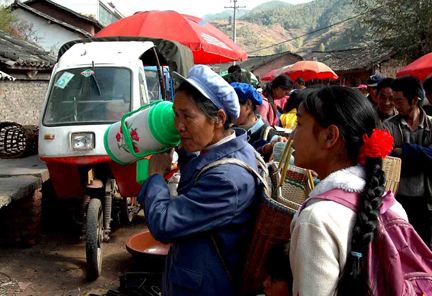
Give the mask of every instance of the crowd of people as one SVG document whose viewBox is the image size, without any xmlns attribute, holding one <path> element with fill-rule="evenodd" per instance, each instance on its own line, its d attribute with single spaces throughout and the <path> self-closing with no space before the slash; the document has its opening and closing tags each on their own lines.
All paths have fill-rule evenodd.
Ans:
<svg viewBox="0 0 432 296">
<path fill-rule="evenodd" d="M 428 98 L 432 106 L 432 77 L 423 82 L 414 77 L 388 78 L 380 74 L 373 75 L 367 80 L 368 98 L 356 89 L 342 86 L 305 86 L 305 81 L 300 78 L 293 82 L 287 75 L 278 76 L 261 89 L 250 84 L 250 79 L 237 65 L 223 78 L 206 66 L 198 65 L 191 69 L 187 78 L 176 75 L 180 83 L 174 99 L 175 124 L 182 140 L 176 151 L 179 156 L 178 164 L 181 174 L 177 197 L 173 199 L 164 178 L 172 169 L 172 155 L 174 151 L 154 155 L 150 160 L 149 177 L 139 193 L 138 200 L 143 204 L 148 228 L 157 241 L 171 244 L 163 279 L 163 295 L 238 295 L 240 291 L 241 273 L 250 240 L 258 205 L 261 198 L 262 183 L 250 172 L 258 169 L 255 153 L 259 152 L 266 161 L 271 160 L 275 143 L 293 140 L 295 165 L 315 172 L 320 181 L 309 195 L 310 200 L 297 212 L 291 225 L 291 240 L 289 244 L 275 245 L 267 255 L 266 266 L 268 276 L 263 285 L 266 295 L 373 295 L 378 282 L 370 282 L 363 261 L 375 238 L 379 218 L 383 213 L 383 204 L 402 219 L 410 222 L 428 247 L 432 248 L 432 118 L 422 106 Z M 383 159 L 389 155 L 402 158 L 400 186 L 395 199 L 392 193 L 384 190 L 385 174 L 382 168 Z M 324 197 L 330 193 L 350 198 L 358 204 L 357 212 Z M 237 159 L 241 165 L 221 161 Z M 282 127 L 288 130 L 281 131 L 274 126 Z"/>
</svg>

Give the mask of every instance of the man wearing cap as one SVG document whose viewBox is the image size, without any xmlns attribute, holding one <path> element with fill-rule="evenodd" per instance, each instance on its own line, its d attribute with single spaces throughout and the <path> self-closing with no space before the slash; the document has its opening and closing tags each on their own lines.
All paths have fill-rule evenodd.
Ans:
<svg viewBox="0 0 432 296">
<path fill-rule="evenodd" d="M 180 135 L 181 141 L 178 151 L 181 176 L 178 188 L 178 196 L 171 200 L 169 189 L 163 177 L 171 170 L 172 152 L 153 155 L 148 168 L 150 177 L 143 185 L 137 198 L 143 204 L 148 228 L 155 239 L 161 242 L 171 244 L 163 277 L 163 295 L 238 295 L 237 284 L 241 283 L 241 268 L 244 264 L 256 211 L 256 203 L 260 197 L 262 185 L 257 177 L 241 166 L 230 164 L 218 165 L 203 171 L 205 167 L 219 160 L 237 159 L 257 171 L 257 164 L 253 148 L 248 144 L 246 131 L 239 129 L 232 129 L 231 124 L 240 116 L 240 107 L 236 92 L 223 78 L 204 65 L 197 65 L 190 70 L 187 79 L 174 72 L 180 83 L 174 99 L 175 125 Z"/>
<path fill-rule="evenodd" d="M 376 89 L 379 82 L 380 81 L 385 78 L 386 78 L 386 76 L 382 74 L 374 74 L 376 75 L 371 75 L 367 80 L 367 89 L 369 94 L 367 97 L 374 107 L 377 108 L 378 106 L 377 89 Z"/>
<path fill-rule="evenodd" d="M 377 109 L 380 120 L 383 122 L 397 115 L 398 113 L 395 107 L 393 96 L 393 91 L 391 87 L 394 80 L 393 78 L 384 78 L 378 83 L 377 88 L 378 105 Z"/>
<path fill-rule="evenodd" d="M 246 130 L 248 134 L 248 142 L 263 155 L 265 160 L 268 160 L 272 154 L 275 143 L 280 142 L 287 142 L 288 140 L 284 137 L 280 137 L 275 129 L 271 127 L 263 120 L 261 116 L 256 114 L 256 107 L 262 104 L 262 97 L 252 85 L 245 83 L 239 83 L 235 82 L 231 84 L 237 94 L 240 105 L 240 117 L 234 122 L 238 127 Z"/>
<path fill-rule="evenodd" d="M 394 102 L 399 114 L 386 121 L 384 125 L 394 138 L 394 146 L 393 155 L 402 159 L 401 177 L 398 192 L 396 197 L 406 211 L 411 224 L 429 247 L 432 247 L 431 241 L 432 237 L 431 212 L 432 206 L 432 117 L 428 116 L 421 107 L 421 103 L 424 95 L 422 84 L 420 80 L 411 76 L 404 76 L 395 79 L 391 85 L 393 92 L 393 96 Z"/>
</svg>

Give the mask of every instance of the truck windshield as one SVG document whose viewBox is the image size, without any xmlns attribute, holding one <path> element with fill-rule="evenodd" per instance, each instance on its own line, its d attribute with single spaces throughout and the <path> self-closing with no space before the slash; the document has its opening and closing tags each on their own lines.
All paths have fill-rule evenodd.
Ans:
<svg viewBox="0 0 432 296">
<path fill-rule="evenodd" d="M 131 111 L 131 74 L 130 70 L 124 68 L 96 67 L 69 69 L 65 71 L 60 71 L 55 75 L 43 119 L 45 125 L 97 124 L 110 123 L 120 120 L 125 113 Z"/>
</svg>

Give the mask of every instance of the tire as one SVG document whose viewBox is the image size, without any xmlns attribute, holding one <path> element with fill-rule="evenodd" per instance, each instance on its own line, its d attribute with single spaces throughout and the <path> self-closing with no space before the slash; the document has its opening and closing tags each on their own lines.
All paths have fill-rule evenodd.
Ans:
<svg viewBox="0 0 432 296">
<path fill-rule="evenodd" d="M 132 222 L 135 215 L 131 208 L 130 210 L 129 207 L 132 206 L 134 205 L 132 204 L 130 205 L 126 197 L 123 197 L 123 198 L 120 202 L 121 222 L 125 225 L 130 225 Z M 136 200 L 133 198 L 130 200 L 133 202 Z"/>
<path fill-rule="evenodd" d="M 94 280 L 100 276 L 102 268 L 102 258 L 103 230 L 103 210 L 101 201 L 96 198 L 92 198 L 88 206 L 87 216 L 86 231 L 86 250 L 87 272 L 87 276 L 90 280 Z"/>
</svg>

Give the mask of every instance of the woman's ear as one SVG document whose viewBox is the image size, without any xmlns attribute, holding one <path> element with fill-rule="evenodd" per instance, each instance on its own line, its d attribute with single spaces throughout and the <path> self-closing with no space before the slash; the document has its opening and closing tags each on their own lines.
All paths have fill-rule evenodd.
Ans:
<svg viewBox="0 0 432 296">
<path fill-rule="evenodd" d="M 339 128 L 335 125 L 331 125 L 327 128 L 325 128 L 321 130 L 320 140 L 322 140 L 322 147 L 325 149 L 330 149 L 334 148 L 337 144 L 340 138 L 340 133 Z"/>
<path fill-rule="evenodd" d="M 253 107 L 252 100 L 248 99 L 246 102 L 246 106 L 248 111 L 253 110 Z"/>
<path fill-rule="evenodd" d="M 219 129 L 223 129 L 225 123 L 227 119 L 227 116 L 224 110 L 220 109 L 217 114 L 218 121 L 215 122 L 215 127 Z"/>
</svg>

